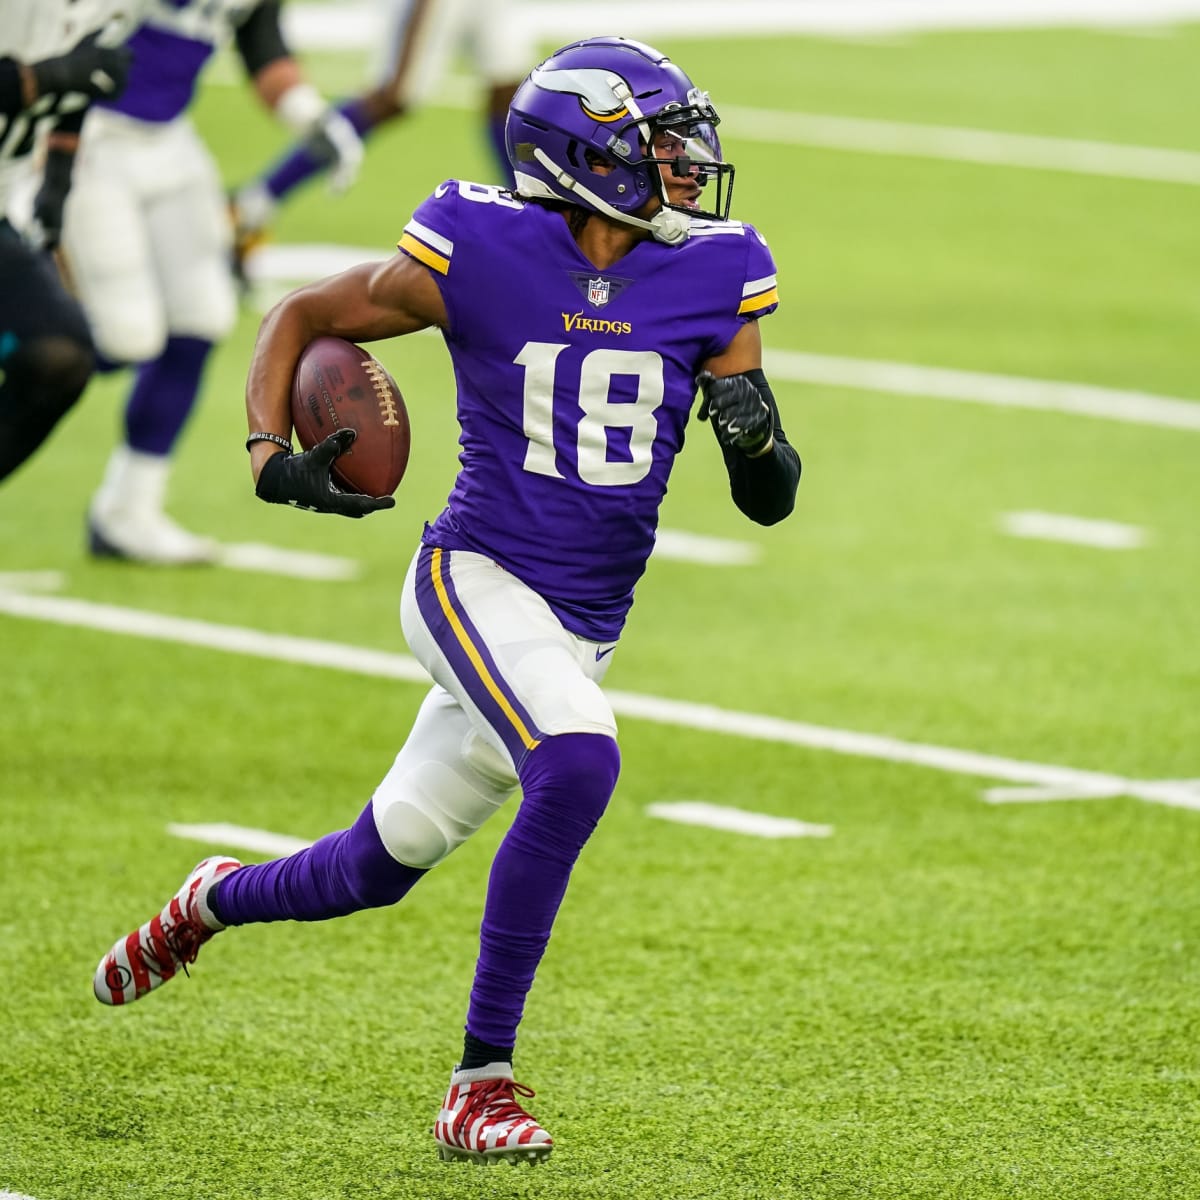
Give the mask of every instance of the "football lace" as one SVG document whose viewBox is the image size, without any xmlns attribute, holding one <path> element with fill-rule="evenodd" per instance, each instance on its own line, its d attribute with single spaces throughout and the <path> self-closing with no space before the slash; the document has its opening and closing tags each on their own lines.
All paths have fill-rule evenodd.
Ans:
<svg viewBox="0 0 1200 1200">
<path fill-rule="evenodd" d="M 360 363 L 369 378 L 378 397 L 380 411 L 384 418 L 383 425 L 388 426 L 396 426 L 400 424 L 396 403 L 391 382 L 382 365 L 372 358 Z"/>
</svg>

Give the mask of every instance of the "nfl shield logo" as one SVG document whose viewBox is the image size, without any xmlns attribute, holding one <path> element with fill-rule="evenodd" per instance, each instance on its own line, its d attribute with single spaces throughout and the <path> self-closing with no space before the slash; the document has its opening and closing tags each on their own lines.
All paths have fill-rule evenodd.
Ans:
<svg viewBox="0 0 1200 1200">
<path fill-rule="evenodd" d="M 588 279 L 587 299 L 590 304 L 596 307 L 602 307 L 608 303 L 610 296 L 610 282 L 602 278 Z"/>
</svg>

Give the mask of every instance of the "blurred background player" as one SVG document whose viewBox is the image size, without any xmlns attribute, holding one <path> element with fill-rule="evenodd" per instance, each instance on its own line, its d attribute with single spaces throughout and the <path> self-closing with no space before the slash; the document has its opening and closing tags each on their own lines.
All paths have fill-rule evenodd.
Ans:
<svg viewBox="0 0 1200 1200">
<path fill-rule="evenodd" d="M 519 6 L 509 0 L 375 0 L 378 33 L 372 86 L 360 95 L 340 102 L 337 108 L 363 139 L 381 126 L 422 106 L 445 76 L 457 50 L 466 50 L 484 87 L 483 112 L 486 132 L 501 179 L 511 186 L 514 181 L 504 146 L 504 125 L 510 101 L 536 55 L 515 11 Z M 328 161 L 302 140 L 256 179 L 235 191 L 231 204 L 235 228 L 235 267 L 244 281 L 246 260 L 261 243 L 279 205 L 295 189 L 328 167 Z"/>
<path fill-rule="evenodd" d="M 165 565 L 213 561 L 219 549 L 213 541 L 184 530 L 165 514 L 165 498 L 172 452 L 199 393 L 205 363 L 215 343 L 228 334 L 236 317 L 236 290 L 230 268 L 231 236 L 224 192 L 215 163 L 187 115 L 202 69 L 218 44 L 231 34 L 259 98 L 349 185 L 361 163 L 362 145 L 351 124 L 307 82 L 280 34 L 279 0 L 147 0 L 137 9 L 140 21 L 128 42 L 133 56 L 127 86 L 119 98 L 106 100 L 90 111 L 64 223 L 63 248 L 98 350 L 107 365 L 137 364 L 136 378 L 124 412 L 124 439 L 114 452 L 87 516 L 91 553 Z"/>
<path fill-rule="evenodd" d="M 90 100 L 118 95 L 124 83 L 130 54 L 124 47 L 98 44 L 97 24 L 81 20 L 81 7 L 66 0 L 4 0 L 0 25 L 0 281 L 0 479 L 4 479 L 32 455 L 81 394 L 94 368 L 94 354 L 86 319 L 78 303 L 66 292 L 50 254 L 59 244 L 63 209 L 83 115 Z M 33 170 L 35 148 L 45 152 L 43 178 L 24 240 L 5 216 L 13 191 Z M 94 7 L 89 14 L 102 19 L 104 13 Z"/>
</svg>

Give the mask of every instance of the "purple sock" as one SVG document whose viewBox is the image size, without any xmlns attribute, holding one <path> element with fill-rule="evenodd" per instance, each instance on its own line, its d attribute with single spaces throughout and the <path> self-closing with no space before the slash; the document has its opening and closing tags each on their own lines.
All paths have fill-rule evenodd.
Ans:
<svg viewBox="0 0 1200 1200">
<path fill-rule="evenodd" d="M 500 168 L 507 187 L 511 188 L 515 187 L 515 179 L 512 167 L 508 157 L 505 135 L 506 114 L 492 114 L 487 119 L 487 128 L 488 138 Z"/>
<path fill-rule="evenodd" d="M 523 794 L 520 808 L 493 861 L 481 931 L 480 951 L 467 1018 L 467 1032 L 492 1046 L 513 1046 L 526 997 L 547 944 L 574 863 L 608 803 L 619 773 L 620 757 L 616 741 L 604 735 L 573 733 L 549 737 L 530 753 L 519 770 Z"/>
<path fill-rule="evenodd" d="M 198 395 L 204 367 L 213 343 L 202 339 L 184 336 L 170 336 L 160 357 L 140 366 L 125 411 L 126 441 L 133 450 L 160 456 L 169 454 L 191 411 Z"/>
<path fill-rule="evenodd" d="M 389 855 L 376 830 L 372 809 L 369 803 L 351 828 L 325 836 L 311 846 L 284 859 L 244 867 L 222 878 L 209 896 L 209 903 L 226 926 L 283 920 L 316 921 L 341 916 L 368 908 L 388 906 L 400 900 L 426 871 L 401 864 Z"/>
<path fill-rule="evenodd" d="M 338 105 L 338 111 L 349 120 L 360 137 L 364 137 L 374 128 L 376 123 L 369 114 L 361 99 L 356 98 L 344 101 Z"/>
<path fill-rule="evenodd" d="M 264 183 L 270 195 L 278 201 L 306 181 L 329 166 L 329 160 L 312 153 L 303 141 L 294 145 L 266 174 Z M 348 119 L 360 136 L 364 137 L 374 128 L 374 124 L 360 100 L 351 98 L 338 105 L 338 111 Z"/>
</svg>

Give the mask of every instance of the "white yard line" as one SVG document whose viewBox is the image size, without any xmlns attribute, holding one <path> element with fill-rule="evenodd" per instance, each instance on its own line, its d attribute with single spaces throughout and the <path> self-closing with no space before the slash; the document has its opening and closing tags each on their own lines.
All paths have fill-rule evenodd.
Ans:
<svg viewBox="0 0 1200 1200">
<path fill-rule="evenodd" d="M 369 262 L 380 262 L 389 258 L 396 248 L 391 245 L 364 247 L 341 244 L 319 243 L 283 244 L 267 242 L 250 254 L 247 260 L 247 273 L 252 282 L 307 282 L 342 272 L 350 267 Z"/>
<path fill-rule="evenodd" d="M 762 558 L 761 547 L 747 542 L 713 537 L 675 530 L 658 529 L 653 555 L 657 559 L 680 561 L 712 566 L 741 566 L 752 565 Z"/>
<path fill-rule="evenodd" d="M 321 581 L 350 581 L 361 576 L 361 565 L 354 560 L 319 554 L 294 551 L 253 543 L 222 544 L 219 551 L 218 565 L 233 569 Z M 653 554 L 656 559 L 718 567 L 754 565 L 762 559 L 762 547 L 752 543 L 660 528 L 657 533 Z M 36 577 L 27 584 L 16 578 L 10 590 L 29 591 L 57 590 L 62 580 L 51 586 L 48 579 L 56 573 L 45 572 L 47 583 Z M 0 575 L 0 587 L 4 586 L 4 576 Z"/>
<path fill-rule="evenodd" d="M 765 369 L 772 378 L 793 382 L 995 406 L 1057 412 L 1150 426 L 1200 431 L 1200 400 L 1109 388 L 1079 382 L 1046 380 L 890 361 L 841 357 L 796 351 L 764 350 Z M 314 277 L 303 269 L 309 261 L 305 247 L 283 245 L 265 248 L 252 259 L 255 280 L 306 282 Z M 335 269 L 382 257 L 377 249 L 321 246 L 326 265 L 340 264 Z"/>
<path fill-rule="evenodd" d="M 834 827 L 700 802 L 665 802 L 647 806 L 648 815 L 670 821 L 745 835 L 771 839 L 832 836 Z M 290 855 L 311 845 L 312 841 L 269 831 L 222 822 L 205 824 L 167 824 L 165 832 L 176 837 L 205 844 L 279 856 Z"/>
<path fill-rule="evenodd" d="M 1139 548 L 1146 543 L 1146 532 L 1137 526 L 1110 521 L 1034 511 L 1017 511 L 1002 514 L 998 522 L 1002 530 L 1012 536 L 1027 539 L 1045 540 L 1109 550 L 1122 550 Z"/>
<path fill-rule="evenodd" d="M 985 802 L 996 805 L 1011 804 L 1042 803 L 1099 799 L 1110 799 L 1118 797 L 1121 793 L 1110 788 L 1086 789 L 1056 786 L 1014 786 L 1012 787 L 997 787 L 985 789 L 982 796 Z"/>
<path fill-rule="evenodd" d="M 1112 799 L 1124 794 L 1121 790 L 1110 787 L 1014 786 L 1010 787 L 993 787 L 984 790 L 982 798 L 988 803 L 997 805 L 1107 799 Z M 1200 780 L 1157 781 L 1157 786 L 1171 789 L 1175 794 L 1183 796 L 1191 794 L 1200 805 Z"/>
<path fill-rule="evenodd" d="M 311 845 L 311 841 L 269 831 L 226 823 L 186 824 L 169 823 L 165 828 L 168 833 L 178 838 L 280 856 L 290 855 Z"/>
<path fill-rule="evenodd" d="M 722 134 L 729 139 L 816 147 L 845 151 L 933 159 L 1200 186 L 1200 152 L 975 129 L 722 105 Z"/>
<path fill-rule="evenodd" d="M 352 559 L 309 552 L 291 550 L 258 543 L 227 543 L 220 546 L 218 560 L 219 566 L 243 571 L 265 573 L 318 581 L 343 581 L 357 579 L 361 572 L 361 565 Z"/>
<path fill-rule="evenodd" d="M 427 684 L 428 676 L 415 660 L 403 655 L 179 617 L 69 598 L 38 597 L 0 590 L 0 613 L 65 625 L 300 664 Z"/>
<path fill-rule="evenodd" d="M 716 829 L 722 831 L 769 839 L 785 839 L 805 837 L 830 837 L 834 831 L 832 826 L 812 823 L 703 802 L 662 802 L 649 805 L 646 810 L 648 815 L 673 822 Z"/>
<path fill-rule="evenodd" d="M 1140 781 L 1106 773 L 998 757 L 977 752 L 902 741 L 892 737 L 831 728 L 762 715 L 739 712 L 701 704 L 605 690 L 615 712 L 655 722 L 854 756 L 915 765 L 948 772 L 1039 785 L 1050 785 L 1090 792 L 1107 790 L 1155 803 L 1200 810 L 1200 798 L 1193 788 L 1173 782 Z"/>
<path fill-rule="evenodd" d="M 1132 27 L 1183 22 L 1200 16 L 1198 0 L 876 0 L 756 0 L 752 3 L 732 4 L 725 0 L 670 0 L 658 3 L 638 0 L 542 0 L 521 6 L 526 26 L 546 37 L 580 37 L 599 29 L 618 29 L 629 36 L 720 36 L 780 33 L 872 37 L 898 33 L 1060 27 Z M 681 31 L 681 7 L 686 13 L 686 29 Z"/>
<path fill-rule="evenodd" d="M 629 692 L 605 691 L 617 715 L 731 736 L 917 766 L 964 775 L 1053 788 L 1086 795 L 1106 793 L 1131 796 L 1147 802 L 1200 811 L 1200 794 L 1190 782 L 1135 780 L 1114 774 L 1025 761 L 804 723 L 791 720 Z M 405 655 L 194 620 L 75 599 L 27 595 L 0 591 L 0 614 L 194 646 L 384 678 L 427 683 L 427 675 L 415 660 Z"/>
<path fill-rule="evenodd" d="M 722 104 L 727 139 L 742 140 L 1080 174 L 1200 186 L 1200 152 L 990 130 Z M 936 0 L 758 0 L 752 5 L 729 4 L 724 0 L 691 0 L 688 6 L 688 36 L 760 35 L 782 33 L 877 37 L 921 31 L 1077 25 L 1164 36 L 1163 22 L 1200 19 L 1200 0 L 978 0 L 950 5 Z M 563 42 L 605 27 L 639 38 L 679 33 L 679 5 L 629 0 L 606 0 L 602 3 L 525 4 L 520 9 L 533 37 Z M 374 43 L 375 27 L 369 6 L 290 5 L 284 9 L 285 20 L 297 46 L 317 50 L 364 48 Z M 444 107 L 476 108 L 477 88 L 472 80 L 453 78 L 437 92 L 432 101 Z M 241 86 L 240 77 L 231 72 L 227 84 Z M 318 267 L 311 276 L 333 273 Z"/>
<path fill-rule="evenodd" d="M 38 571 L 0 572 L 0 591 L 42 592 L 59 590 L 64 586 L 66 579 L 65 573 L 55 570 Z M 3 1193 L 0 1193 L 0 1200 L 3 1200 Z"/>
<path fill-rule="evenodd" d="M 756 0 L 749 4 L 732 4 L 725 0 L 658 0 L 528 0 L 518 6 L 511 19 L 530 37 L 559 43 L 607 30 L 638 38 L 758 36 L 773 34 L 801 34 L 838 37 L 861 37 L 938 31 L 1060 27 L 1135 29 L 1147 26 L 1158 27 L 1200 18 L 1199 0 L 958 0 L 952 4 L 942 0 Z M 367 48 L 378 34 L 378 22 L 370 4 L 342 3 L 284 6 L 284 27 L 296 49 L 321 51 Z"/>
<path fill-rule="evenodd" d="M 783 350 L 764 350 L 764 365 L 769 377 L 795 382 L 997 406 L 1060 412 L 1136 424 L 1200 431 L 1200 401 L 1135 391 L 1126 391 L 1073 382 L 1061 382 L 886 361 L 838 357 Z"/>
<path fill-rule="evenodd" d="M 722 132 L 727 146 L 742 142 L 813 147 L 839 151 L 931 159 L 1123 179 L 1200 186 L 1200 152 L 1168 148 L 961 127 L 721 104 Z M 472 109 L 477 106 L 470 80 L 458 79 L 457 86 L 438 92 L 434 100 L 442 107 Z"/>
</svg>

